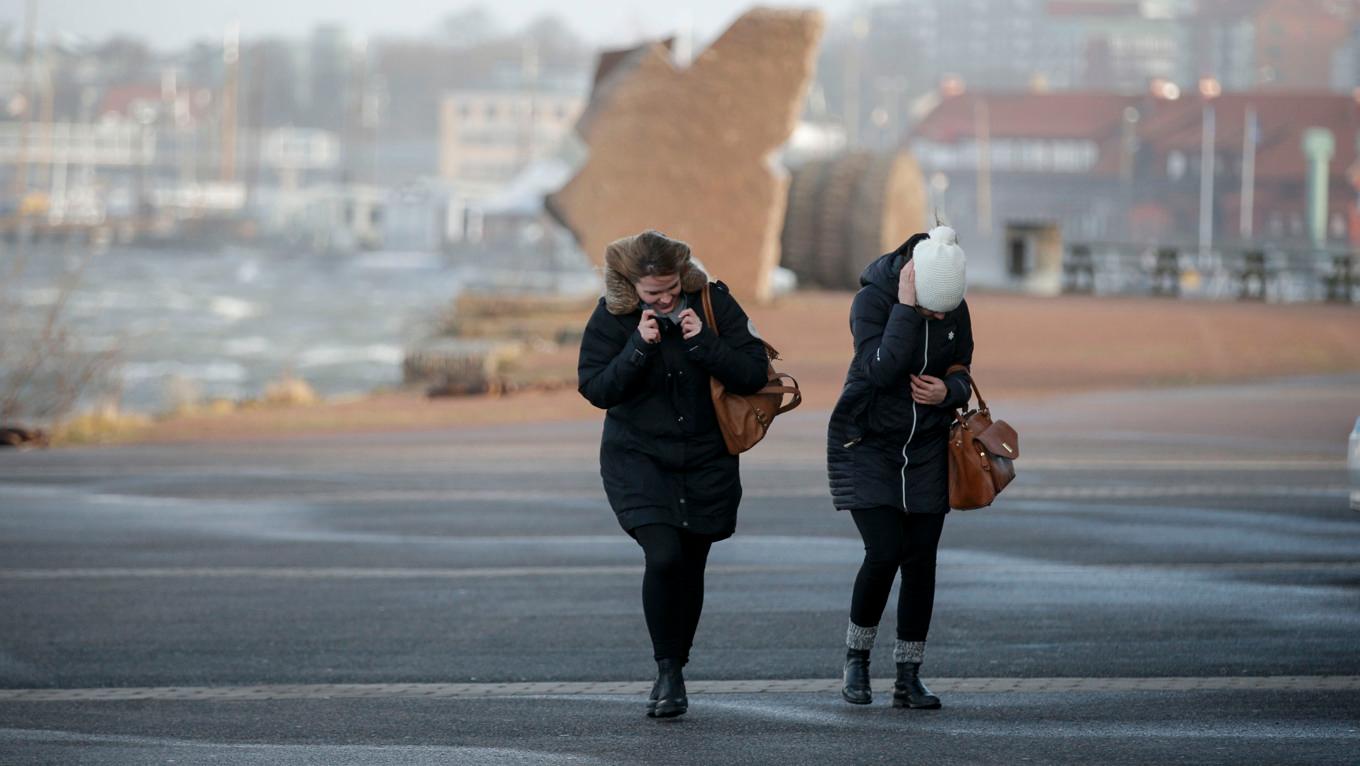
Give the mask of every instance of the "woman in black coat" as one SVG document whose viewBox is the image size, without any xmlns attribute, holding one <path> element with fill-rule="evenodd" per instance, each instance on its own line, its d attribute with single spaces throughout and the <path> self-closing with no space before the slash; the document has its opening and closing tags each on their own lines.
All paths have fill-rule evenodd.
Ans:
<svg viewBox="0 0 1360 766">
<path fill-rule="evenodd" d="M 704 571 L 710 544 L 733 535 L 741 493 L 738 457 L 727 452 L 711 401 L 710 378 L 715 377 L 731 391 L 741 394 L 755 393 L 767 384 L 768 355 L 740 306 L 719 281 L 710 290 L 717 329 L 703 325 L 701 293 L 709 278 L 693 261 L 688 245 L 651 230 L 610 243 L 605 256 L 606 291 L 585 328 L 578 364 L 579 391 L 594 405 L 607 410 L 600 449 L 601 473 L 606 494 L 622 528 L 644 549 L 643 608 L 659 673 L 647 705 L 648 716 L 669 717 L 686 713 L 687 701 L 681 669 L 687 662 L 702 608 Z"/>
<path fill-rule="evenodd" d="M 898 249 L 875 260 L 865 270 L 849 316 L 856 351 L 828 428 L 828 475 L 835 508 L 850 512 L 867 550 L 854 585 L 848 629 L 843 698 L 854 704 L 870 703 L 869 654 L 898 569 L 903 573 L 897 612 L 895 707 L 938 708 L 941 702 L 920 682 L 919 673 L 934 602 L 936 553 L 948 504 L 947 440 L 953 409 L 967 403 L 972 393 L 966 372 L 948 372 L 952 365 L 971 366 L 973 341 L 965 291 L 964 255 L 951 228 L 939 226 L 927 234 L 916 234 Z"/>
</svg>

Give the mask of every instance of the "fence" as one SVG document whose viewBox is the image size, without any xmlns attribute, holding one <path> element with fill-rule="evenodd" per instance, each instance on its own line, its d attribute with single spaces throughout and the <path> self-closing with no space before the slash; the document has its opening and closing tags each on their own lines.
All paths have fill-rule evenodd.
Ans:
<svg viewBox="0 0 1360 766">
<path fill-rule="evenodd" d="M 1148 246 L 1125 243 L 1076 242 L 1065 247 L 1062 270 L 1064 292 L 1101 295 L 1147 295 L 1284 302 L 1315 302 L 1360 303 L 1360 261 L 1355 250 L 1330 248 L 1296 249 L 1256 245 L 1216 249 L 1204 254 L 1194 248 L 1169 245 Z"/>
</svg>

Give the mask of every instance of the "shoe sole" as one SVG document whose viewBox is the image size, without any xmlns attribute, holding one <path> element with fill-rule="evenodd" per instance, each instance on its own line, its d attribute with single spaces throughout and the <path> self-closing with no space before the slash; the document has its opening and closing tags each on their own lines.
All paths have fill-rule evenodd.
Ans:
<svg viewBox="0 0 1360 766">
<path fill-rule="evenodd" d="M 687 712 L 687 706 L 682 707 L 676 706 L 667 706 L 659 705 L 647 715 L 650 717 L 664 719 L 677 717 L 683 715 Z"/>
<path fill-rule="evenodd" d="M 842 695 L 843 700 L 850 704 L 859 705 L 867 705 L 872 703 L 872 697 L 865 699 L 857 699 L 847 695 L 843 690 Z"/>
<path fill-rule="evenodd" d="M 915 705 L 905 701 L 893 700 L 893 708 L 908 709 L 940 709 L 943 705 L 938 702 L 932 704 L 920 705 Z"/>
</svg>

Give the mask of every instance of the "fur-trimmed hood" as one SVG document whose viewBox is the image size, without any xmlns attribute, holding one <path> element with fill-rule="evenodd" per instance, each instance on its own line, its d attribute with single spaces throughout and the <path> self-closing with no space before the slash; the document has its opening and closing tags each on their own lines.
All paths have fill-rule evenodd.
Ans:
<svg viewBox="0 0 1360 766">
<path fill-rule="evenodd" d="M 605 266 L 605 291 L 604 296 L 607 310 L 614 315 L 627 315 L 639 309 L 640 301 L 636 289 L 624 274 Z M 695 262 L 691 261 L 688 267 L 681 276 L 681 290 L 685 293 L 699 292 L 709 280 L 705 271 Z"/>
</svg>

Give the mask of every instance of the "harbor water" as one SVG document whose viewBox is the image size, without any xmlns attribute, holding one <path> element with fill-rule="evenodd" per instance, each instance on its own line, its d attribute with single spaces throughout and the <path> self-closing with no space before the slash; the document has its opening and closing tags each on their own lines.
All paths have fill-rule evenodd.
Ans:
<svg viewBox="0 0 1360 766">
<path fill-rule="evenodd" d="M 145 412 L 162 411 L 190 392 L 198 399 L 258 397 L 269 382 L 289 373 L 303 378 L 323 396 L 355 394 L 400 384 L 404 349 L 437 331 L 439 317 L 449 311 L 459 292 L 469 287 L 556 292 L 591 291 L 596 278 L 584 261 L 565 266 L 556 261 L 549 270 L 492 268 L 485 257 L 458 257 L 428 252 L 373 252 L 335 255 L 289 254 L 230 247 L 215 250 L 115 249 L 97 254 L 49 249 L 0 251 L 0 292 L 6 300 L 10 333 L 35 333 L 62 293 L 63 275 L 82 269 L 60 315 L 78 347 L 92 352 L 115 348 L 123 408 Z"/>
</svg>

